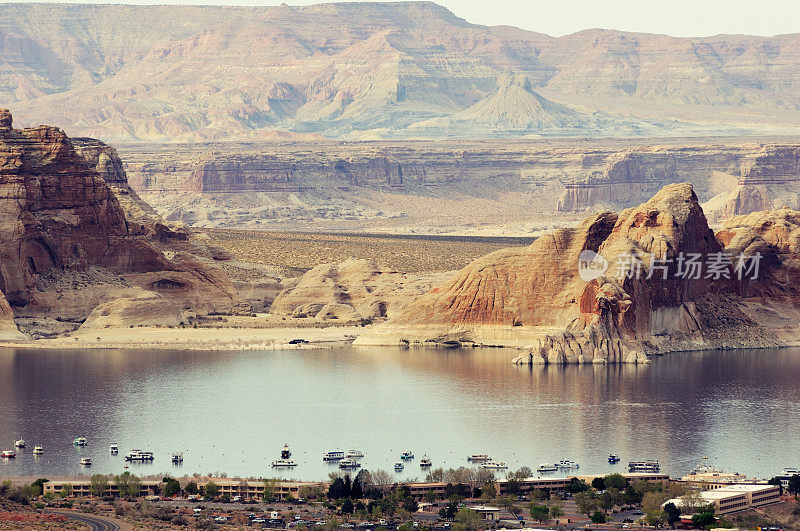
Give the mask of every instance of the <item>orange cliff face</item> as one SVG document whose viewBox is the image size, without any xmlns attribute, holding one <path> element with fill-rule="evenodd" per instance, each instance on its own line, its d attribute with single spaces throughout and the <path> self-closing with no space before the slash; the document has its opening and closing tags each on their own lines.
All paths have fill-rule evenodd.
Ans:
<svg viewBox="0 0 800 531">
<path fill-rule="evenodd" d="M 695 193 L 689 184 L 667 185 L 645 204 L 619 213 L 602 213 L 588 218 L 575 228 L 561 230 L 541 238 L 527 248 L 502 250 L 479 259 L 436 288 L 406 306 L 395 318 L 358 338 L 358 343 L 415 343 L 455 341 L 522 347 L 526 352 L 517 361 L 535 363 L 568 363 L 645 362 L 647 352 L 739 344 L 766 345 L 774 343 L 766 332 L 741 311 L 743 285 L 730 263 L 724 266 L 725 273 L 716 274 L 712 265 L 725 249 L 709 227 Z M 583 251 L 599 253 L 605 268 L 591 278 L 582 278 L 577 263 Z M 685 257 L 700 256 L 702 265 L 698 275 L 686 274 Z M 706 312 L 720 319 L 709 319 Z"/>
<path fill-rule="evenodd" d="M 99 304 L 125 291 L 130 296 L 148 294 L 152 299 L 182 309 L 190 302 L 208 299 L 207 307 L 229 308 L 236 303 L 234 290 L 225 277 L 184 257 L 169 259 L 142 224 L 129 220 L 114 191 L 97 171 L 75 148 L 69 138 L 59 129 L 45 126 L 19 130 L 13 129 L 10 111 L 0 109 L 0 292 L 0 318 L 32 316 L 44 316 L 81 322 Z M 124 171 L 116 179 L 124 181 Z M 76 285 L 82 288 L 71 295 Z"/>
</svg>

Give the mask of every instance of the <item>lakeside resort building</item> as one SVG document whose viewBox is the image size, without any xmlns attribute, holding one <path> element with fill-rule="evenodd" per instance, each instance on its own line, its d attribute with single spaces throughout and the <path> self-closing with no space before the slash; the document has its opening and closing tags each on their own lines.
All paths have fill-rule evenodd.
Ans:
<svg viewBox="0 0 800 531">
<path fill-rule="evenodd" d="M 698 494 L 706 504 L 714 504 L 716 515 L 724 515 L 770 504 L 780 501 L 781 496 L 780 487 L 766 484 L 730 484 L 719 487 L 702 491 Z M 682 498 L 676 498 L 667 501 L 662 506 L 672 503 L 681 508 L 686 507 L 686 501 Z"/>
</svg>

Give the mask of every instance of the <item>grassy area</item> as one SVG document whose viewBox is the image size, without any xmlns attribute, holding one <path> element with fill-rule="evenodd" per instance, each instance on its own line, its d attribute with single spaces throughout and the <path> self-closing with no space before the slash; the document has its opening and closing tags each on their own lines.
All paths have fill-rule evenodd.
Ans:
<svg viewBox="0 0 800 531">
<path fill-rule="evenodd" d="M 320 233 L 267 232 L 235 230 L 207 229 L 207 233 L 215 244 L 227 250 L 239 260 L 257 263 L 290 271 L 303 272 L 319 264 L 340 262 L 348 258 L 372 259 L 381 267 L 409 273 L 423 273 L 456 270 L 463 267 L 476 258 L 505 247 L 526 245 L 530 240 L 499 238 L 440 237 L 326 234 Z"/>
</svg>

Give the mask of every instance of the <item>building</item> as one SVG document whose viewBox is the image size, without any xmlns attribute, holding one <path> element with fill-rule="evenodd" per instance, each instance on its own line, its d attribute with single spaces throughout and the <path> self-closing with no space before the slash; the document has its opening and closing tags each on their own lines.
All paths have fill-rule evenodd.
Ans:
<svg viewBox="0 0 800 531">
<path fill-rule="evenodd" d="M 733 484 L 715 489 L 700 491 L 699 495 L 705 504 L 714 504 L 716 515 L 723 515 L 777 502 L 780 500 L 780 487 L 773 485 L 739 484 Z M 682 498 L 676 498 L 667 501 L 662 506 L 670 502 L 679 507 L 684 507 L 686 500 Z"/>
<path fill-rule="evenodd" d="M 64 491 L 66 485 L 69 485 L 70 495 L 74 497 L 92 497 L 91 484 L 90 480 L 79 480 L 75 481 L 61 480 L 51 480 L 43 484 L 43 494 L 49 493 L 59 495 Z M 163 483 L 159 480 L 140 480 L 140 496 L 154 495 L 162 489 Z M 113 480 L 109 480 L 108 484 L 101 496 L 119 496 L 119 488 Z"/>
<path fill-rule="evenodd" d="M 669 474 L 645 472 L 633 472 L 629 473 L 620 473 L 619 475 L 632 482 L 643 481 L 650 483 L 660 483 L 665 486 L 670 483 L 670 478 Z M 570 476 L 570 479 L 576 478 L 585 482 L 590 485 L 595 478 L 605 478 L 608 474 L 601 474 L 597 475 L 582 475 Z"/>
<path fill-rule="evenodd" d="M 418 483 L 410 483 L 402 486 L 409 488 L 409 495 L 410 495 L 417 499 L 423 499 L 426 494 L 432 493 L 438 497 L 442 497 L 446 495 L 447 483 L 443 482 L 420 482 Z"/>
<path fill-rule="evenodd" d="M 518 493 L 523 494 L 540 489 L 551 491 L 556 491 L 563 490 L 566 486 L 574 478 L 585 482 L 590 485 L 594 479 L 600 477 L 605 477 L 605 475 L 581 475 L 583 476 L 553 477 L 532 477 L 518 481 L 519 490 Z M 669 483 L 670 479 L 667 474 L 651 473 L 625 473 L 627 474 L 619 474 L 630 481 L 643 481 L 661 483 L 665 485 Z M 498 495 L 504 495 L 508 494 L 508 485 L 509 481 L 506 479 L 495 480 L 495 489 Z"/>
<path fill-rule="evenodd" d="M 495 521 L 499 520 L 500 508 L 487 506 L 476 506 L 468 508 L 479 514 L 484 520 L 491 521 Z"/>
</svg>

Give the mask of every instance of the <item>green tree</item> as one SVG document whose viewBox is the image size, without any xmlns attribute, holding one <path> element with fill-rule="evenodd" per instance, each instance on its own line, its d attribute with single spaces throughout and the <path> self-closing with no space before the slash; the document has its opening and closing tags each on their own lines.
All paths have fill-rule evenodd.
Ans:
<svg viewBox="0 0 800 531">
<path fill-rule="evenodd" d="M 605 486 L 605 481 L 603 477 L 597 477 L 592 480 L 591 485 L 593 488 L 599 491 L 604 491 L 606 487 Z"/>
<path fill-rule="evenodd" d="M 162 481 L 164 483 L 164 487 L 163 492 L 165 497 L 173 497 L 177 495 L 181 492 L 181 487 L 179 482 L 175 479 L 169 476 L 165 476 Z"/>
<path fill-rule="evenodd" d="M 351 499 L 347 498 L 342 504 L 341 510 L 342 514 L 352 514 L 354 511 L 354 505 Z"/>
<path fill-rule="evenodd" d="M 220 489 L 218 485 L 213 482 L 208 482 L 204 487 L 204 494 L 207 499 L 211 499 L 215 498 L 219 495 Z"/>
<path fill-rule="evenodd" d="M 451 520 L 455 517 L 458 511 L 458 503 L 453 501 L 448 503 L 440 509 L 439 514 L 442 518 L 446 519 Z"/>
<path fill-rule="evenodd" d="M 138 497 L 141 491 L 140 478 L 132 474 L 128 471 L 126 471 L 115 477 L 115 482 L 118 486 L 120 497 Z"/>
<path fill-rule="evenodd" d="M 344 479 L 340 477 L 338 477 L 330 484 L 327 495 L 329 499 L 338 500 L 347 497 L 347 490 Z"/>
<path fill-rule="evenodd" d="M 48 482 L 48 478 L 37 478 L 31 485 L 32 489 L 32 493 L 36 496 L 41 496 L 44 491 L 44 484 Z"/>
<path fill-rule="evenodd" d="M 787 491 L 792 494 L 797 498 L 800 493 L 800 475 L 795 474 L 790 477 L 788 481 Z"/>
<path fill-rule="evenodd" d="M 61 498 L 66 498 L 71 497 L 72 493 L 72 485 L 68 483 L 67 483 L 62 486 L 62 488 L 60 494 Z"/>
<path fill-rule="evenodd" d="M 187 493 L 191 495 L 195 495 L 198 494 L 199 490 L 198 491 L 197 483 L 193 481 L 191 481 L 187 484 L 185 489 Z"/>
<path fill-rule="evenodd" d="M 630 484 L 629 480 L 624 477 L 618 473 L 605 476 L 604 480 L 604 484 L 606 488 L 615 488 L 619 490 L 623 490 L 627 489 Z"/>
<path fill-rule="evenodd" d="M 591 487 L 587 484 L 583 480 L 573 477 L 570 481 L 565 487 L 565 489 L 568 493 L 575 494 L 588 491 Z"/>
<path fill-rule="evenodd" d="M 694 526 L 701 528 L 707 528 L 712 525 L 716 522 L 716 518 L 714 512 L 706 510 L 701 512 L 695 513 L 692 517 L 692 522 Z"/>
<path fill-rule="evenodd" d="M 589 515 L 594 511 L 597 511 L 599 507 L 598 505 L 596 496 L 591 492 L 580 492 L 574 495 L 574 500 L 579 511 L 584 514 Z"/>
<path fill-rule="evenodd" d="M 104 495 L 108 490 L 109 483 L 107 476 L 99 474 L 95 474 L 90 477 L 90 490 L 93 496 L 100 497 Z"/>
<path fill-rule="evenodd" d="M 532 501 L 529 506 L 529 510 L 531 518 L 538 522 L 544 522 L 548 520 L 550 515 L 550 508 L 546 506 L 539 505 Z"/>
<path fill-rule="evenodd" d="M 264 491 L 262 494 L 262 500 L 266 502 L 271 502 L 275 500 L 275 481 L 270 479 L 264 479 Z"/>
<path fill-rule="evenodd" d="M 549 507 L 551 517 L 554 518 L 558 518 L 564 516 L 564 512 L 560 505 L 559 506 L 556 502 Z"/>
<path fill-rule="evenodd" d="M 775 477 L 773 477 L 767 482 L 771 485 L 778 486 L 780 491 L 780 495 L 782 496 L 784 491 L 784 487 L 782 482 L 779 478 Z"/>
<path fill-rule="evenodd" d="M 590 518 L 593 523 L 600 524 L 605 523 L 607 519 L 605 514 L 602 512 L 598 510 L 599 511 L 595 511 L 591 514 Z"/>
<path fill-rule="evenodd" d="M 666 516 L 667 523 L 672 526 L 680 520 L 681 510 L 674 503 L 670 502 L 665 504 L 663 509 Z"/>
<path fill-rule="evenodd" d="M 471 531 L 476 531 L 480 528 L 481 519 L 480 515 L 475 511 L 467 508 L 462 508 L 456 513 L 455 520 L 458 523 L 463 525 L 466 530 Z"/>
<path fill-rule="evenodd" d="M 541 501 L 550 499 L 551 495 L 549 489 L 535 489 L 531 491 L 530 495 L 532 500 L 537 501 Z"/>
</svg>

